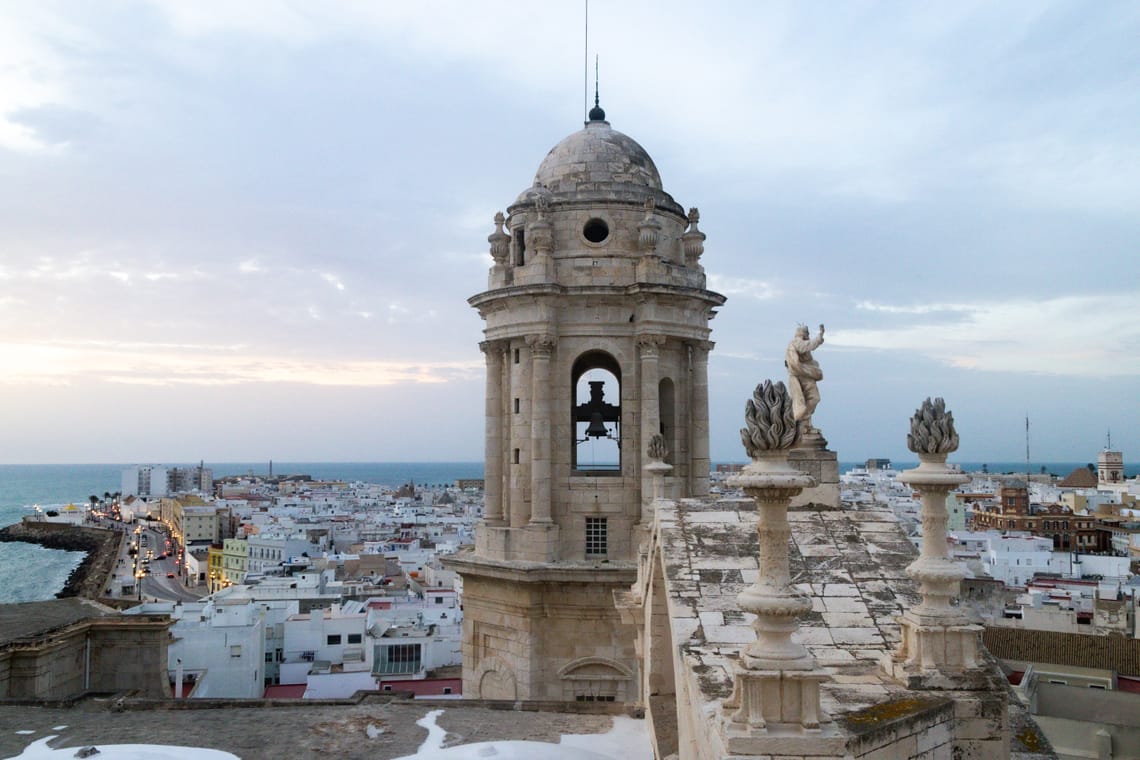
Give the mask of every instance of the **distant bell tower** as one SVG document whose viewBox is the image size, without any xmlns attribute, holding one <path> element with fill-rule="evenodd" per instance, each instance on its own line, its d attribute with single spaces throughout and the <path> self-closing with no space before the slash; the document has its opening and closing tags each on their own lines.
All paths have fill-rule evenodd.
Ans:
<svg viewBox="0 0 1140 760">
<path fill-rule="evenodd" d="M 1108 433 L 1106 447 L 1098 453 L 1097 465 L 1098 469 L 1098 485 L 1120 484 L 1124 482 L 1124 475 L 1123 456 L 1121 451 L 1114 450 L 1112 446 L 1111 433 Z"/>
<path fill-rule="evenodd" d="M 636 141 L 613 129 L 596 103 L 583 129 L 560 141 L 541 162 L 532 184 L 496 220 L 489 242 L 493 260 L 487 290 L 468 299 L 486 322 L 482 347 L 486 360 L 485 514 L 476 532 L 475 552 L 456 555 L 450 562 L 462 575 L 464 587 L 464 695 L 476 698 L 622 702 L 639 698 L 633 637 L 621 631 L 612 591 L 628 589 L 636 578 L 637 536 L 653 494 L 645 446 L 655 433 L 664 436 L 670 466 L 666 496 L 707 496 L 709 483 L 708 386 L 709 321 L 726 298 L 707 289 L 701 260 L 705 239 L 696 208 L 687 213 L 665 190 L 652 159 Z"/>
</svg>

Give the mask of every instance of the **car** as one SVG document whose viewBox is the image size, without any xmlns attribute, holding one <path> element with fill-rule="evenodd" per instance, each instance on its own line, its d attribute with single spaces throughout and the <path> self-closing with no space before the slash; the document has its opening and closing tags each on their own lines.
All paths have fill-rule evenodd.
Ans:
<svg viewBox="0 0 1140 760">
<path fill-rule="evenodd" d="M 174 573 L 172 572 L 168 572 L 166 575 L 167 578 L 174 578 L 176 577 Z"/>
</svg>

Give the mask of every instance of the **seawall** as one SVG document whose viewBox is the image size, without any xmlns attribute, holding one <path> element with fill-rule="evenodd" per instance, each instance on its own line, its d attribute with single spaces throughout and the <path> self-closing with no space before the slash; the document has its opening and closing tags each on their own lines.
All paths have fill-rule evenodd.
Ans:
<svg viewBox="0 0 1140 760">
<path fill-rule="evenodd" d="M 86 556 L 80 564 L 70 575 L 63 588 L 55 596 L 59 598 L 76 596 L 95 600 L 104 596 L 105 585 L 115 566 L 123 534 L 117 531 L 38 521 L 26 521 L 0 529 L 0 542 L 20 542 L 37 544 L 52 549 L 86 552 Z"/>
</svg>

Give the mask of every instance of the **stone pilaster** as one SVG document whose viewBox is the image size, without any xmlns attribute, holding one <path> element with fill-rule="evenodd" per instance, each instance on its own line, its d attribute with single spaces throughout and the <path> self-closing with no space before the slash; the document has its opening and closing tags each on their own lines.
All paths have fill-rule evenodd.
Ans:
<svg viewBox="0 0 1140 760">
<path fill-rule="evenodd" d="M 496 341 L 485 341 L 479 344 L 485 356 L 487 372 L 485 407 L 485 499 L 484 520 L 491 525 L 504 525 L 503 496 L 503 416 L 504 408 L 502 387 L 504 353 L 501 345 Z"/>
<path fill-rule="evenodd" d="M 689 496 L 696 498 L 708 495 L 710 474 L 709 429 L 708 356 L 714 344 L 709 341 L 697 341 L 690 343 L 691 357 L 691 373 L 690 434 L 689 447 L 690 457 L 689 480 Z"/>
<path fill-rule="evenodd" d="M 556 342 L 555 337 L 545 334 L 527 336 L 527 341 L 531 354 L 532 385 L 531 400 L 531 524 L 551 524 L 551 487 L 550 438 L 551 432 L 550 415 L 550 358 Z"/>
<path fill-rule="evenodd" d="M 637 342 L 639 351 L 640 395 L 640 444 L 639 449 L 643 454 L 652 437 L 660 433 L 659 356 L 660 346 L 665 343 L 665 337 L 656 335 L 638 335 Z M 645 514 L 653 498 L 653 481 L 650 472 L 643 467 L 641 494 L 642 514 Z"/>
</svg>

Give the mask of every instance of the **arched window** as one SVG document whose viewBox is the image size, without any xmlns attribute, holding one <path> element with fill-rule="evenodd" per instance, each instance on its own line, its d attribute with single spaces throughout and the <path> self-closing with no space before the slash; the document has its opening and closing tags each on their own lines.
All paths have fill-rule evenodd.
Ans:
<svg viewBox="0 0 1140 760">
<path fill-rule="evenodd" d="M 573 366 L 571 380 L 573 389 L 571 415 L 573 426 L 573 469 L 579 473 L 602 474 L 619 474 L 621 469 L 621 369 L 615 358 L 603 351 L 589 351 L 578 357 Z"/>
</svg>

